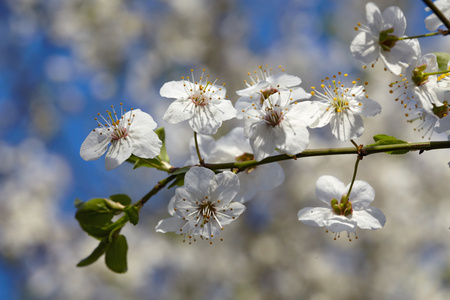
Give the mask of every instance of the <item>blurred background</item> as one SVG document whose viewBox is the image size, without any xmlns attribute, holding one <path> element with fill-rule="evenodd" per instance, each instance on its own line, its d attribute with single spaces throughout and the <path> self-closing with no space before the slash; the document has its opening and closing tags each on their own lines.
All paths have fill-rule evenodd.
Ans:
<svg viewBox="0 0 450 300">
<path fill-rule="evenodd" d="M 448 150 L 394 156 L 379 154 L 365 158 L 360 165 L 358 179 L 367 181 L 377 190 L 374 205 L 387 215 L 386 227 L 376 231 L 357 230 L 358 239 L 350 241 L 345 237 L 336 240 L 322 228 L 309 227 L 297 221 L 297 213 L 302 207 L 318 205 L 314 190 L 317 178 L 324 174 L 334 175 L 347 184 L 351 179 L 355 157 L 345 156 L 307 158 L 282 163 L 286 176 L 285 184 L 271 192 L 260 192 L 247 206 L 246 212 L 223 231 L 224 242 L 186 244 L 179 235 L 155 233 L 154 228 L 160 219 L 168 217 L 167 204 L 175 190 L 164 190 L 144 207 L 139 225 L 127 225 L 123 231 L 129 242 L 127 274 L 114 274 L 106 268 L 103 259 L 86 268 L 75 268 L 76 264 L 96 247 L 97 241 L 84 233 L 74 218 L 73 201 L 126 193 L 136 202 L 165 175 L 146 168 L 134 169 L 127 163 L 109 172 L 104 169 L 104 157 L 87 163 L 79 157 L 80 144 L 97 124 L 94 118 L 100 111 L 103 115 L 110 105 L 139 108 L 151 114 L 159 126 L 166 127 L 167 147 L 173 165 L 182 166 L 189 157 L 188 145 L 192 133 L 186 122 L 172 126 L 161 119 L 171 101 L 158 96 L 164 82 L 190 75 L 190 68 L 198 77 L 203 69 L 220 83 L 226 83 L 228 99 L 237 101 L 236 90 L 244 88 L 247 74 L 266 64 L 275 69 L 280 65 L 289 73 L 303 78 L 302 87 L 308 91 L 323 78 L 340 72 L 368 81 L 368 95 L 383 105 L 382 115 L 365 120 L 365 134 L 356 142 L 369 145 L 374 134 L 386 133 L 408 141 L 422 141 L 422 133 L 414 131 L 414 124 L 408 124 L 400 104 L 393 101 L 388 85 L 395 77 L 384 71 L 381 62 L 365 70 L 352 58 L 349 48 L 357 21 L 365 23 L 365 1 L 355 0 L 282 1 L 226 0 L 0 0 L 0 299 L 376 299 L 450 299 L 450 218 Z M 424 4 L 418 0 L 381 1 L 374 1 L 382 10 L 391 5 L 401 6 L 407 18 L 407 35 L 426 33 Z M 327 128 L 311 130 L 310 148 L 351 146 L 334 139 Z M 450 37 L 434 37 L 420 41 L 423 53 L 450 50 Z M 226 121 L 216 138 L 241 122 Z M 446 140 L 445 136 L 435 135 L 432 140 Z"/>
</svg>

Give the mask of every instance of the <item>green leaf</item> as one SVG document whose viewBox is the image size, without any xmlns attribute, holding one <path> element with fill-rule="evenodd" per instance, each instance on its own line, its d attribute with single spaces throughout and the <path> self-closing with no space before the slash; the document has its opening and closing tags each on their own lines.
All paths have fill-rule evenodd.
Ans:
<svg viewBox="0 0 450 300">
<path fill-rule="evenodd" d="M 124 194 L 118 194 L 110 196 L 110 200 L 121 203 L 122 205 L 126 206 L 130 205 L 132 200 L 131 199 L 128 195 Z"/>
<path fill-rule="evenodd" d="M 107 239 L 103 239 L 99 244 L 93 251 L 89 256 L 80 261 L 77 265 L 77 267 L 82 267 L 87 266 L 93 263 L 99 259 L 105 252 L 108 244 Z"/>
<path fill-rule="evenodd" d="M 183 174 L 178 174 L 174 181 L 168 186 L 168 190 L 169 189 L 175 186 L 182 186 L 184 185 L 184 181 L 185 173 L 181 173 Z"/>
<path fill-rule="evenodd" d="M 137 158 L 133 168 L 134 169 L 141 167 L 158 168 L 164 167 L 160 160 L 159 158 L 147 159 L 141 158 Z"/>
<path fill-rule="evenodd" d="M 133 225 L 137 225 L 139 220 L 139 213 L 138 209 L 134 206 L 130 206 L 126 208 L 124 212 L 128 216 L 129 220 Z"/>
<path fill-rule="evenodd" d="M 184 174 L 190 170 L 191 166 L 184 166 L 186 167 L 179 168 L 175 171 L 170 174 L 173 175 Z"/>
<path fill-rule="evenodd" d="M 107 204 L 107 199 L 101 198 L 95 198 L 83 203 L 78 203 L 78 208 L 75 216 L 79 223 L 83 225 L 94 226 L 103 226 L 109 223 L 114 215 L 114 211 Z"/>
<path fill-rule="evenodd" d="M 439 69 L 439 70 L 444 71 L 449 71 L 448 67 L 448 63 L 450 59 L 450 53 L 440 52 L 434 52 L 434 53 L 436 56 Z"/>
<path fill-rule="evenodd" d="M 164 127 L 160 127 L 155 130 L 155 132 L 158 136 L 161 141 L 162 141 L 162 145 L 159 156 L 161 160 L 166 162 L 170 164 L 170 160 L 168 154 L 166 150 L 165 141 L 165 131 Z"/>
<path fill-rule="evenodd" d="M 378 146 L 383 145 L 393 145 L 404 144 L 408 144 L 408 142 L 401 140 L 399 140 L 394 137 L 388 135 L 382 134 L 378 134 L 373 137 L 373 138 L 375 142 L 374 144 L 367 145 L 366 147 Z M 411 150 L 393 150 L 395 151 L 391 151 L 385 152 L 385 153 L 393 155 L 397 155 L 404 154 L 408 153 Z"/>
<path fill-rule="evenodd" d="M 113 238 L 112 242 L 107 246 L 105 256 L 105 262 L 108 268 L 113 271 L 117 273 L 125 273 L 127 270 L 127 253 L 128 247 L 126 239 L 124 235 L 118 235 L 117 237 Z"/>
<path fill-rule="evenodd" d="M 377 142 L 381 140 L 396 140 L 396 138 L 395 137 L 384 134 L 378 134 L 373 137 L 374 141 Z"/>
<path fill-rule="evenodd" d="M 87 233 L 91 236 L 98 239 L 102 239 L 106 237 L 110 234 L 110 230 L 107 230 L 98 226 L 87 225 L 80 223 L 80 227 Z M 103 226 L 107 226 L 114 223 L 110 222 L 108 223 L 107 223 Z"/>
</svg>

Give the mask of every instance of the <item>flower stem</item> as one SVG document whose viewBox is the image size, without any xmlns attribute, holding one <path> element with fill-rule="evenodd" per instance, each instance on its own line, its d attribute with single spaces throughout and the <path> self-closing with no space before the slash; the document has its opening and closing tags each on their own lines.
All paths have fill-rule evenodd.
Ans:
<svg viewBox="0 0 450 300">
<path fill-rule="evenodd" d="M 441 35 L 444 33 L 440 31 L 436 31 L 438 32 L 429 33 L 420 35 L 413 36 L 409 36 L 403 37 L 398 38 L 398 40 L 404 40 L 417 38 L 428 37 L 437 35 Z"/>
<path fill-rule="evenodd" d="M 441 71 L 426 73 L 422 73 L 424 77 L 425 76 L 434 75 L 438 75 L 443 74 L 450 73 L 450 70 L 443 70 L 445 71 Z"/>
<path fill-rule="evenodd" d="M 450 22 L 445 16 L 434 4 L 431 0 L 423 0 L 423 1 L 433 12 L 442 22 L 447 28 L 449 31 L 450 29 Z"/>
<path fill-rule="evenodd" d="M 166 178 L 160 181 L 156 184 L 152 190 L 151 190 L 144 196 L 138 201 L 134 204 L 139 211 L 144 205 L 151 197 L 155 195 L 169 183 L 177 177 L 177 175 L 171 175 Z"/>
<path fill-rule="evenodd" d="M 354 147 L 336 148 L 316 149 L 308 149 L 293 156 L 291 155 L 284 154 L 268 157 L 260 161 L 251 160 L 251 161 L 228 163 L 211 164 L 207 163 L 203 164 L 204 167 L 214 170 L 227 169 L 238 169 L 238 172 L 244 171 L 248 168 L 256 166 L 270 163 L 298 158 L 316 156 L 340 155 L 357 154 L 362 154 L 366 156 L 371 154 L 395 151 L 418 151 L 422 150 L 425 151 L 441 149 L 450 149 L 450 141 L 434 141 L 429 142 L 422 142 L 385 145 L 369 146 L 371 145 L 356 148 Z"/>
<path fill-rule="evenodd" d="M 201 155 L 198 144 L 197 136 L 197 132 L 194 131 L 194 138 L 195 144 L 197 155 L 199 159 L 200 164 L 202 164 L 203 160 L 201 156 Z"/>
<path fill-rule="evenodd" d="M 357 171 L 359 163 L 362 159 L 361 156 L 358 155 L 356 160 L 354 170 L 352 179 L 349 189 L 347 193 L 347 196 L 349 199 L 351 191 L 355 180 L 356 178 Z"/>
</svg>

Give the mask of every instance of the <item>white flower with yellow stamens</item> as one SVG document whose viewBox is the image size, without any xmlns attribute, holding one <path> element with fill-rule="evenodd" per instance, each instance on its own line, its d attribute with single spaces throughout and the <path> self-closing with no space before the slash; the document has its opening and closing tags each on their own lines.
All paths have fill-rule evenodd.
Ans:
<svg viewBox="0 0 450 300">
<path fill-rule="evenodd" d="M 105 118 L 99 114 L 105 123 L 103 124 L 96 118 L 99 124 L 99 128 L 93 130 L 81 145 L 80 155 L 84 160 L 89 161 L 98 159 L 108 150 L 106 154 L 105 166 L 107 170 L 114 169 L 126 160 L 133 154 L 142 158 L 154 158 L 159 154 L 162 144 L 154 130 L 157 125 L 149 114 L 143 112 L 139 109 L 134 110 L 132 109 L 128 112 L 122 110 L 120 118 L 115 111 L 112 105 L 113 112 L 107 111 L 108 117 Z"/>
<path fill-rule="evenodd" d="M 272 154 L 276 149 L 282 152 L 290 155 L 294 155 L 306 149 L 309 143 L 309 133 L 306 127 L 314 121 L 313 116 L 317 111 L 317 106 L 310 101 L 293 102 L 289 92 L 278 92 L 271 95 L 261 103 L 259 100 L 255 102 L 247 109 L 243 109 L 245 126 L 244 131 L 245 136 L 249 137 L 254 156 L 256 160 L 261 160 Z"/>
<path fill-rule="evenodd" d="M 230 100 L 226 100 L 226 91 L 225 87 L 216 85 L 215 82 L 209 82 L 209 76 L 204 77 L 200 77 L 198 82 L 196 82 L 192 73 L 192 82 L 189 77 L 180 81 L 171 81 L 164 84 L 160 91 L 160 95 L 163 97 L 176 99 L 168 108 L 163 117 L 164 120 L 173 124 L 188 120 L 191 127 L 197 133 L 210 135 L 215 134 L 224 121 L 236 117 L 236 111 Z"/>
<path fill-rule="evenodd" d="M 315 122 L 310 125 L 311 128 L 323 127 L 328 124 L 330 124 L 332 134 L 341 141 L 345 141 L 356 138 L 362 135 L 364 131 L 363 121 L 360 115 L 371 117 L 381 113 L 381 108 L 380 104 L 370 98 L 366 95 L 364 86 L 358 85 L 359 79 L 353 82 L 353 87 L 345 87 L 335 75 L 331 81 L 328 77 L 322 81 L 321 86 L 324 92 L 318 92 L 314 86 L 311 95 L 316 96 L 311 99 L 316 101 L 318 106 L 318 111 L 315 117 Z M 346 73 L 343 77 L 347 77 Z"/>
<path fill-rule="evenodd" d="M 186 173 L 184 181 L 184 186 L 176 189 L 175 195 L 172 199 L 169 205 L 169 213 L 173 216 L 160 221 L 156 227 L 156 231 L 161 233 L 174 232 L 186 236 L 191 240 L 195 235 L 207 240 L 215 238 L 223 230 L 223 226 L 229 224 L 244 212 L 245 206 L 240 203 L 232 201 L 238 192 L 240 187 L 237 175 L 229 171 L 217 174 L 211 170 L 200 167 L 193 167 Z"/>
</svg>

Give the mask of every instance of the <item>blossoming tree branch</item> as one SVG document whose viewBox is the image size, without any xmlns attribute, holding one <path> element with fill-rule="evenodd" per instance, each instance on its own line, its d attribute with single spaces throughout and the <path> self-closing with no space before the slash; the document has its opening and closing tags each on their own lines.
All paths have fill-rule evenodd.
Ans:
<svg viewBox="0 0 450 300">
<path fill-rule="evenodd" d="M 192 69 L 189 77 L 165 83 L 160 90 L 161 97 L 173 100 L 162 118 L 171 124 L 188 123 L 193 133 L 190 149 L 191 157 L 184 166 L 172 166 L 165 145 L 165 132 L 163 127 L 158 128 L 152 117 L 139 109 L 108 109 L 105 116 L 97 115 L 98 127 L 92 131 L 81 145 L 80 154 L 85 161 L 95 160 L 106 154 L 105 166 L 108 171 L 116 168 L 126 161 L 134 164 L 134 168 L 145 167 L 155 168 L 168 174 L 166 178 L 160 181 L 142 198 L 134 202 L 125 194 L 76 202 L 76 218 L 84 231 L 100 242 L 89 256 L 79 262 L 78 266 L 87 266 L 104 255 L 106 264 L 112 271 L 121 273 L 127 270 L 127 240 L 120 230 L 128 223 L 135 225 L 139 222 L 139 213 L 149 199 L 165 188 L 174 189 L 173 197 L 168 202 L 168 217 L 157 224 L 156 231 L 162 233 L 172 232 L 183 236 L 183 241 L 193 242 L 199 239 L 211 242 L 219 237 L 222 230 L 240 216 L 246 209 L 245 203 L 253 198 L 258 190 L 271 190 L 284 182 L 284 171 L 276 162 L 314 156 L 354 154 L 355 160 L 351 182 L 346 183 L 330 175 L 319 176 L 315 189 L 319 201 L 317 207 L 306 207 L 298 210 L 298 219 L 306 225 L 325 227 L 338 238 L 343 231 L 349 239 L 357 238 L 356 228 L 377 230 L 384 226 L 387 217 L 373 205 L 375 190 L 366 182 L 356 179 L 359 163 L 367 156 L 377 153 L 401 154 L 450 148 L 450 141 L 407 142 L 385 134 L 376 135 L 372 144 L 359 146 L 354 140 L 364 134 L 363 117 L 375 117 L 383 111 L 381 105 L 366 94 L 366 82 L 348 79 L 347 74 L 338 73 L 323 80 L 309 93 L 300 87 L 301 79 L 284 71 L 261 67 L 245 81 L 246 87 L 236 92 L 239 97 L 235 105 L 226 98 L 226 89 L 203 72 L 197 79 Z M 450 28 L 450 0 L 438 0 L 434 2 L 423 0 L 432 13 L 425 20 L 426 28 L 433 32 L 417 36 L 405 36 L 406 20 L 400 8 L 393 6 L 381 12 L 375 4 L 369 2 L 366 6 L 366 22 L 355 27 L 357 34 L 349 47 L 352 55 L 366 67 L 381 60 L 387 70 L 398 76 L 398 80 L 390 85 L 389 91 L 405 110 L 408 121 L 417 124 L 416 128 L 429 140 L 433 132 L 450 134 L 449 100 L 450 96 L 450 53 L 422 53 L 418 39 L 434 35 L 448 35 Z M 347 148 L 309 149 L 309 128 L 316 128 L 328 126 L 336 139 L 350 142 Z M 235 128 L 217 140 L 212 138 L 224 122 L 234 118 L 242 120 L 244 126 Z"/>
</svg>

